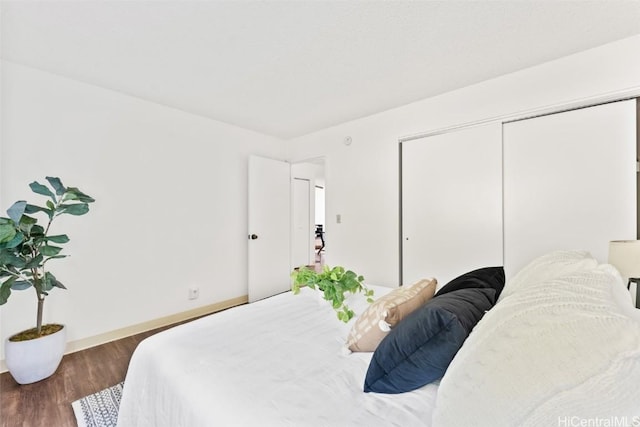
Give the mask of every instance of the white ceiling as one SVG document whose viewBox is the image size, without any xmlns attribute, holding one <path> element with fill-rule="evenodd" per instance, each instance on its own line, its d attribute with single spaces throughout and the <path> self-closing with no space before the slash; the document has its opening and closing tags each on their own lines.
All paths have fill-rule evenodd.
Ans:
<svg viewBox="0 0 640 427">
<path fill-rule="evenodd" d="M 1 58 L 277 137 L 290 138 L 455 89 L 640 33 L 640 1 L 235 1 L 123 1 L 57 1 L 14 0 L 1 2 Z"/>
</svg>

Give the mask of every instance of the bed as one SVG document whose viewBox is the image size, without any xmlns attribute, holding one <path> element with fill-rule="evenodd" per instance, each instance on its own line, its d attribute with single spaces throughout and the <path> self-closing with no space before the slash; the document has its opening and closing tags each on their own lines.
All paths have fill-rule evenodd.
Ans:
<svg viewBox="0 0 640 427">
<path fill-rule="evenodd" d="M 388 355 L 387 342 L 433 300 L 445 301 L 441 293 L 398 322 L 373 352 L 350 352 L 345 345 L 358 319 L 371 309 L 361 296 L 355 295 L 348 301 L 358 316 L 347 324 L 338 321 L 332 308 L 311 289 L 303 289 L 299 296 L 289 292 L 202 318 L 150 337 L 138 346 L 129 365 L 118 420 L 118 427 L 169 426 L 507 426 L 571 425 L 598 419 L 625 422 L 617 425 L 640 425 L 640 311 L 635 309 L 618 272 L 611 265 L 601 265 L 586 252 L 555 252 L 536 259 L 505 284 L 493 308 L 488 309 L 454 353 L 443 377 L 405 392 L 363 392 L 363 386 L 370 373 L 372 360 Z M 391 293 L 391 288 L 373 287 L 378 298 Z"/>
</svg>

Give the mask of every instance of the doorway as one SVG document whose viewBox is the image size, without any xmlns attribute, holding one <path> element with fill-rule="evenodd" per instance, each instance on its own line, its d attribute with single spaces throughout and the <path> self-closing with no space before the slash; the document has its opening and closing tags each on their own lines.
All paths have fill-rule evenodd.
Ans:
<svg viewBox="0 0 640 427">
<path fill-rule="evenodd" d="M 325 158 L 315 158 L 291 164 L 291 193 L 292 203 L 291 258 L 293 267 L 308 266 L 317 270 L 322 268 L 327 247 L 325 215 L 326 182 L 325 175 Z"/>
</svg>

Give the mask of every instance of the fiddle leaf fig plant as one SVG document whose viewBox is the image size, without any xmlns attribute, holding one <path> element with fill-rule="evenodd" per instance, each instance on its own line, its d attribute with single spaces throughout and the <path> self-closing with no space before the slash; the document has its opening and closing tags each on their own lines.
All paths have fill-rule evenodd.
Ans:
<svg viewBox="0 0 640 427">
<path fill-rule="evenodd" d="M 350 270 L 345 270 L 344 267 L 338 266 L 331 268 L 325 265 L 320 273 L 305 267 L 294 270 L 291 274 L 293 281 L 292 288 L 293 294 L 298 294 L 301 287 L 305 286 L 323 291 L 323 297 L 330 303 L 337 314 L 338 319 L 346 323 L 353 317 L 355 313 L 348 306 L 345 302 L 345 294 L 350 293 L 355 294 L 359 292 L 363 292 L 369 303 L 373 302 L 374 291 L 366 287 L 363 283 L 364 277 L 357 274 Z"/>
<path fill-rule="evenodd" d="M 30 204 L 23 200 L 15 202 L 7 211 L 8 217 L 0 217 L 0 305 L 5 304 L 13 290 L 25 290 L 33 287 L 37 300 L 36 334 L 40 336 L 42 332 L 42 320 L 44 299 L 53 288 L 67 289 L 48 269 L 49 261 L 67 257 L 62 252 L 64 244 L 70 241 L 66 234 L 52 234 L 51 227 L 55 219 L 62 215 L 82 216 L 89 211 L 89 204 L 95 200 L 75 187 L 65 187 L 58 177 L 46 177 L 48 186 L 35 181 L 29 184 L 32 191 L 48 198 L 43 206 Z M 45 219 L 44 226 L 38 223 L 39 219 L 35 214 Z"/>
</svg>

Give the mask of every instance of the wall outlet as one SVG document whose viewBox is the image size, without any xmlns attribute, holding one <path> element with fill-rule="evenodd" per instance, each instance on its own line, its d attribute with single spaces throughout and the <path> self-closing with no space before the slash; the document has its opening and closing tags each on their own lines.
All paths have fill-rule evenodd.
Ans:
<svg viewBox="0 0 640 427">
<path fill-rule="evenodd" d="M 189 288 L 188 298 L 191 300 L 197 299 L 199 296 L 199 288 Z"/>
<path fill-rule="evenodd" d="M 336 217 L 336 223 L 339 224 L 342 222 L 342 218 L 341 214 L 337 214 Z"/>
</svg>

